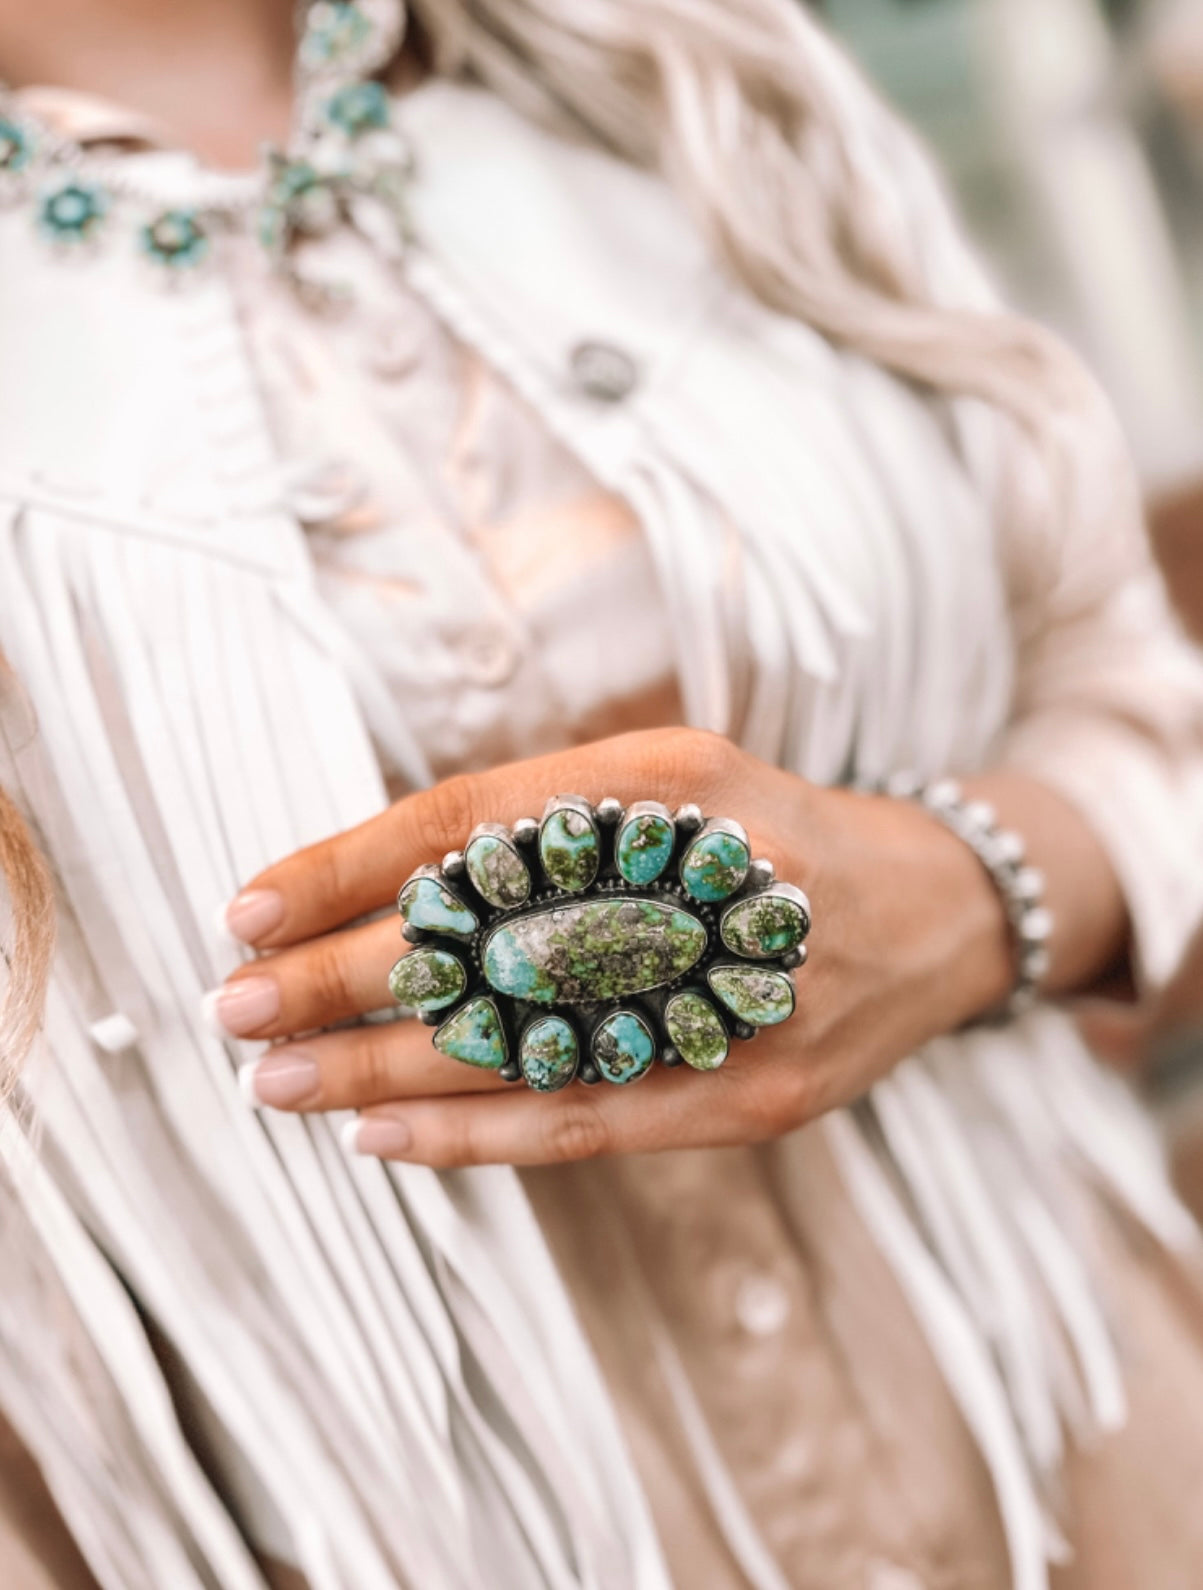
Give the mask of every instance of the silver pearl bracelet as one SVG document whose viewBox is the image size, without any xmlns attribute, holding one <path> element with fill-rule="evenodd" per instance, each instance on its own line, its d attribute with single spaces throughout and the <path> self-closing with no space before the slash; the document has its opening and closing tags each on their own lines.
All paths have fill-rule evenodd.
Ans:
<svg viewBox="0 0 1203 1590">
<path fill-rule="evenodd" d="M 988 874 L 1002 902 L 1011 931 L 1015 958 L 1015 981 L 1007 1000 L 991 1017 L 1004 1019 L 1022 1014 L 1035 1003 L 1050 964 L 1049 940 L 1053 929 L 1053 916 L 1044 904 L 1044 876 L 1040 870 L 1027 864 L 1025 843 L 1018 833 L 1000 826 L 995 810 L 987 801 L 967 799 L 960 785 L 950 778 L 927 783 L 910 773 L 898 773 L 876 784 L 857 786 L 875 793 L 916 802 L 959 837 L 972 850 Z"/>
</svg>

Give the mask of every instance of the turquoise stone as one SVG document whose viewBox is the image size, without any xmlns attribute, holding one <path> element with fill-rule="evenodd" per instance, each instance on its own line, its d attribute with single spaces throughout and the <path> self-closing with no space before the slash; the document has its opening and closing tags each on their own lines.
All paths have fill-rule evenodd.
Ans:
<svg viewBox="0 0 1203 1590">
<path fill-rule="evenodd" d="M 309 6 L 305 31 L 300 50 L 302 64 L 314 72 L 333 65 L 344 65 L 372 39 L 375 30 L 371 18 L 352 0 L 326 0 L 322 3 Z"/>
<path fill-rule="evenodd" d="M 599 866 L 600 848 L 596 827 L 587 814 L 567 806 L 552 813 L 542 823 L 539 840 L 540 858 L 549 879 L 556 887 L 577 893 L 593 882 Z"/>
<path fill-rule="evenodd" d="M 642 898 L 612 896 L 579 902 L 559 903 L 498 924 L 485 939 L 482 961 L 486 981 L 498 992 L 537 1003 L 584 1002 L 614 999 L 672 983 L 698 961 L 706 949 L 706 929 L 689 911 L 673 904 Z"/>
<path fill-rule="evenodd" d="M 560 1016 L 547 1016 L 532 1022 L 523 1033 L 520 1045 L 520 1064 L 524 1078 L 532 1089 L 543 1092 L 554 1092 L 568 1084 L 576 1073 L 579 1055 L 578 1039 L 571 1025 Z"/>
<path fill-rule="evenodd" d="M 753 959 L 770 958 L 784 954 L 801 944 L 809 929 L 808 915 L 801 903 L 783 892 L 770 889 L 735 903 L 723 914 L 720 931 L 723 943 L 733 953 Z"/>
<path fill-rule="evenodd" d="M 0 114 L 0 171 L 17 174 L 28 166 L 33 154 L 33 140 L 31 135 L 20 123 Z"/>
<path fill-rule="evenodd" d="M 389 977 L 389 986 L 394 998 L 402 1005 L 420 1011 L 437 1011 L 455 1002 L 465 992 L 467 980 L 466 970 L 459 957 L 448 951 L 432 947 L 421 947 L 404 956 L 393 968 Z"/>
<path fill-rule="evenodd" d="M 530 872 L 512 841 L 495 834 L 481 834 L 471 840 L 465 853 L 465 863 L 471 883 L 486 901 L 502 910 L 522 905 L 529 897 L 531 890 Z"/>
<path fill-rule="evenodd" d="M 498 1070 L 505 1065 L 508 1055 L 507 1043 L 496 1004 L 486 996 L 479 996 L 466 1004 L 439 1027 L 433 1037 L 434 1047 L 449 1057 L 482 1069 Z"/>
<path fill-rule="evenodd" d="M 42 232 L 56 242 L 72 244 L 88 241 L 98 231 L 109 209 L 109 198 L 105 190 L 91 183 L 73 180 L 49 194 L 42 201 L 39 216 Z"/>
<path fill-rule="evenodd" d="M 398 899 L 399 910 L 406 924 L 416 928 L 466 939 L 472 937 L 480 926 L 477 916 L 434 877 L 424 876 L 411 879 L 403 886 Z"/>
<path fill-rule="evenodd" d="M 614 1084 L 623 1085 L 637 1080 L 647 1072 L 655 1057 L 655 1042 L 647 1023 L 634 1012 L 617 1011 L 606 1018 L 595 1030 L 592 1041 L 592 1056 L 599 1072 L 605 1080 Z"/>
<path fill-rule="evenodd" d="M 739 1019 L 758 1027 L 775 1025 L 786 1020 L 794 1013 L 795 1001 L 793 985 L 786 974 L 776 969 L 746 964 L 720 964 L 711 968 L 708 975 L 709 986 L 727 1008 Z"/>
<path fill-rule="evenodd" d="M 716 902 L 727 898 L 737 890 L 745 880 L 750 863 L 750 851 L 746 841 L 736 835 L 717 829 L 708 832 L 704 829 L 688 847 L 681 863 L 680 874 L 683 885 L 692 897 L 702 902 Z"/>
<path fill-rule="evenodd" d="M 617 837 L 615 859 L 618 870 L 624 879 L 635 885 L 649 885 L 661 876 L 671 859 L 675 842 L 675 830 L 672 822 L 657 814 L 642 814 L 624 823 Z"/>
<path fill-rule="evenodd" d="M 711 1071 L 720 1067 L 727 1057 L 730 1042 L 723 1021 L 707 999 L 694 991 L 685 991 L 672 997 L 666 1005 L 664 1019 L 669 1037 L 684 1061 L 696 1070 Z"/>
<path fill-rule="evenodd" d="M 346 85 L 335 93 L 326 104 L 326 115 L 329 121 L 352 137 L 357 137 L 368 131 L 386 128 L 389 123 L 390 101 L 385 86 L 373 79 Z"/>
<path fill-rule="evenodd" d="M 195 212 L 185 209 L 166 210 L 140 230 L 140 244 L 144 253 L 157 263 L 172 269 L 187 269 L 201 264 L 210 252 L 211 242 Z"/>
</svg>

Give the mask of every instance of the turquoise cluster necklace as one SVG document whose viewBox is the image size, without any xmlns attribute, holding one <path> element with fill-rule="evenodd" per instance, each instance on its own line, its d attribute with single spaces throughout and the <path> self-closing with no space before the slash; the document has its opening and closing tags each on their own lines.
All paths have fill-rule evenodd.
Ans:
<svg viewBox="0 0 1203 1590">
<path fill-rule="evenodd" d="M 299 7 L 294 123 L 285 149 L 268 148 L 257 171 L 236 175 L 202 173 L 187 197 L 169 194 L 137 174 L 126 159 L 78 144 L 21 112 L 15 96 L 0 91 L 0 204 L 29 203 L 36 228 L 52 248 L 66 254 L 84 253 L 122 238 L 168 279 L 180 280 L 206 263 L 223 233 L 249 232 L 256 236 L 277 268 L 306 290 L 337 296 L 336 285 L 305 282 L 291 260 L 292 245 L 349 221 L 380 240 L 382 227 L 401 239 L 405 232 L 405 195 L 412 167 L 408 146 L 396 123 L 394 98 L 377 76 L 395 59 L 406 32 L 404 0 L 314 0 Z"/>
</svg>

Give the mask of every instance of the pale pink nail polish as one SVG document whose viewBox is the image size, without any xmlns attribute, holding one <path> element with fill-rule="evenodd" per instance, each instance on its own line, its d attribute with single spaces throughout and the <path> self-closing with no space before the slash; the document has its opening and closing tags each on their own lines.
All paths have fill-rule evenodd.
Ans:
<svg viewBox="0 0 1203 1590">
<path fill-rule="evenodd" d="M 278 1016 L 280 1007 L 279 991 L 273 979 L 253 976 L 239 979 L 205 995 L 202 1004 L 203 1013 L 210 1026 L 220 1034 L 235 1037 L 249 1036 L 265 1027 Z"/>
<path fill-rule="evenodd" d="M 295 1108 L 317 1093 L 320 1085 L 320 1072 L 317 1062 L 303 1051 L 287 1049 L 270 1053 L 240 1070 L 239 1079 L 244 1095 L 252 1105 L 281 1109 Z"/>
<path fill-rule="evenodd" d="M 404 1157 L 412 1147 L 413 1135 L 408 1125 L 397 1118 L 359 1116 L 346 1124 L 341 1134 L 342 1147 L 348 1153 L 379 1158 Z"/>
<path fill-rule="evenodd" d="M 254 944 L 281 924 L 285 913 L 284 897 L 275 890 L 261 890 L 253 889 L 241 892 L 223 909 L 222 922 L 231 936 L 242 943 Z"/>
</svg>

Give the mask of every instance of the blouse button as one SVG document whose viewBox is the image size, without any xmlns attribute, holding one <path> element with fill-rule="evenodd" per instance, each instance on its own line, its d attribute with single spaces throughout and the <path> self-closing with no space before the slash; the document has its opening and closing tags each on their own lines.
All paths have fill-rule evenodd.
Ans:
<svg viewBox="0 0 1203 1590">
<path fill-rule="evenodd" d="M 498 627 L 481 626 L 464 635 L 457 649 L 466 678 L 478 686 L 495 688 L 508 682 L 517 670 L 519 659 L 518 649 Z"/>
<path fill-rule="evenodd" d="M 735 1316 L 742 1328 L 750 1335 L 762 1338 L 777 1334 L 784 1326 L 789 1316 L 790 1306 L 788 1294 L 783 1284 L 769 1274 L 752 1274 L 744 1277 L 737 1288 L 734 1305 Z"/>
<path fill-rule="evenodd" d="M 368 356 L 369 367 L 379 376 L 385 379 L 400 379 L 414 370 L 418 364 L 422 351 L 422 337 L 420 329 L 409 324 L 390 320 L 374 328 Z"/>
<path fill-rule="evenodd" d="M 585 395 L 602 402 L 617 403 L 629 396 L 638 383 L 639 373 L 634 359 L 623 350 L 606 343 L 589 341 L 578 344 L 570 354 L 570 364 L 575 383 Z"/>
</svg>

